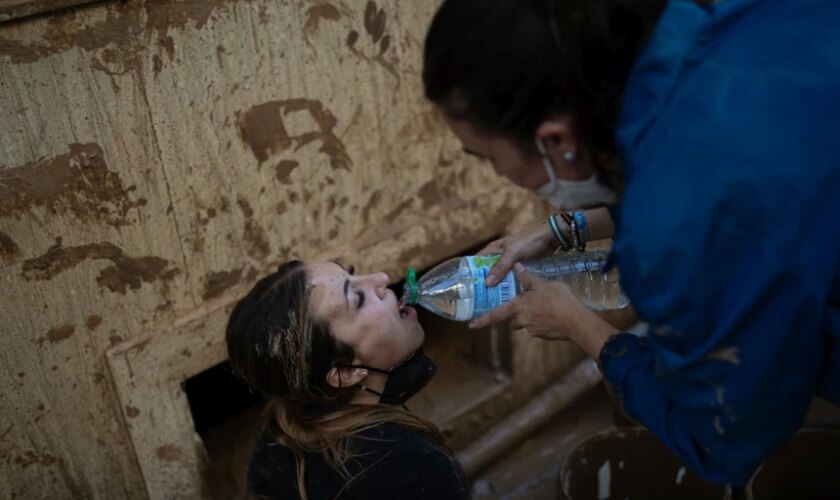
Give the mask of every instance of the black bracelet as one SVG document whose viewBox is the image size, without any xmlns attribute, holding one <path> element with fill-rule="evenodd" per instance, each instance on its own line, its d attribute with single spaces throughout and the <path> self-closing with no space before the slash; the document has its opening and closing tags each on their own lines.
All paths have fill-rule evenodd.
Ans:
<svg viewBox="0 0 840 500">
<path fill-rule="evenodd" d="M 548 219 L 549 224 L 552 231 L 555 237 L 559 241 L 561 250 L 566 251 L 572 248 L 572 244 L 568 242 L 560 229 L 559 225 L 556 219 L 556 214 L 551 214 Z"/>
<path fill-rule="evenodd" d="M 584 251 L 586 247 L 586 242 L 583 238 L 581 234 L 581 229 L 573 216 L 567 213 L 562 213 L 561 215 L 563 219 L 566 223 L 570 229 L 570 232 L 573 239 L 573 247 L 580 251 Z"/>
</svg>

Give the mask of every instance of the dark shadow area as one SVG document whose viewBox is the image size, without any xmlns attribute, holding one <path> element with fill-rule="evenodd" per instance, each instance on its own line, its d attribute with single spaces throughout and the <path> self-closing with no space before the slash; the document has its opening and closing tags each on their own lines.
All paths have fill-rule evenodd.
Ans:
<svg viewBox="0 0 840 500">
<path fill-rule="evenodd" d="M 206 491 L 211 498 L 244 498 L 246 469 L 249 456 L 260 426 L 260 415 L 265 402 L 262 395 L 251 390 L 247 384 L 232 373 L 228 362 L 224 362 L 186 380 L 183 384 L 189 404 L 196 431 L 200 436 L 207 451 L 207 462 L 204 475 Z"/>
<path fill-rule="evenodd" d="M 261 405 L 263 398 L 258 392 L 253 392 L 247 384 L 232 373 L 228 362 L 224 362 L 194 376 L 188 379 L 182 384 L 187 396 L 196 431 L 202 433 L 228 420 L 245 410 L 257 405 Z"/>
</svg>

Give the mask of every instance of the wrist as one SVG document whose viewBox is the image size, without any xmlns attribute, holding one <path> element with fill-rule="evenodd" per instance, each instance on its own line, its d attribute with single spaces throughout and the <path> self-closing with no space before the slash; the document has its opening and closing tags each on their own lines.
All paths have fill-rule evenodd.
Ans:
<svg viewBox="0 0 840 500">
<path fill-rule="evenodd" d="M 585 213 L 581 211 L 576 211 L 567 213 L 563 212 L 550 215 L 548 219 L 548 227 L 561 250 L 566 251 L 573 249 L 580 251 L 585 251 L 586 245 L 590 239 L 589 226 Z"/>
<path fill-rule="evenodd" d="M 568 251 L 574 247 L 574 241 L 568 226 L 565 220 L 565 214 L 562 213 L 558 214 L 551 214 L 548 218 L 548 223 L 554 244 L 553 247 L 558 247 L 563 251 Z"/>
<path fill-rule="evenodd" d="M 587 307 L 581 304 L 582 310 L 576 315 L 575 327 L 572 332 L 571 339 L 577 345 L 591 358 L 596 361 L 599 359 L 601 350 L 611 337 L 621 332 L 620 331 Z"/>
</svg>

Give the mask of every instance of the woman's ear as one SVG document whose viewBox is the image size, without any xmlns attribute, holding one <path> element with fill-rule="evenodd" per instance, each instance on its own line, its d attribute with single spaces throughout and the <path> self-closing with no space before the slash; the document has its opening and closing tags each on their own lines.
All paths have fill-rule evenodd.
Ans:
<svg viewBox="0 0 840 500">
<path fill-rule="evenodd" d="M 329 385 L 337 389 L 355 386 L 364 381 L 368 375 L 368 370 L 364 368 L 351 368 L 345 367 L 339 368 L 333 367 L 328 372 L 326 376 L 326 380 Z"/>
<path fill-rule="evenodd" d="M 544 120 L 537 128 L 536 135 L 544 147 L 545 153 L 550 159 L 558 178 L 569 180 L 584 180 L 591 176 L 593 172 L 591 165 L 585 161 L 580 161 L 580 148 L 572 126 L 572 122 L 570 116 L 557 115 Z"/>
<path fill-rule="evenodd" d="M 538 127 L 536 131 L 536 135 L 542 142 L 548 154 L 552 156 L 556 155 L 564 158 L 569 153 L 576 156 L 578 153 L 578 144 L 572 126 L 571 117 L 562 115 L 555 115 L 543 121 Z"/>
</svg>

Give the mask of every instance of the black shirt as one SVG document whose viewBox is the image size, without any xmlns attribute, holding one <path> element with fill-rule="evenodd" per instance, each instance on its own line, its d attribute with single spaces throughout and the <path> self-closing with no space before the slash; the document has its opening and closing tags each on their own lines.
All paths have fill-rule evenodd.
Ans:
<svg viewBox="0 0 840 500">
<path fill-rule="evenodd" d="M 354 455 L 346 465 L 351 479 L 346 479 L 326 462 L 320 453 L 305 453 L 305 481 L 308 498 L 312 500 L 333 499 L 341 491 L 340 499 L 469 499 L 469 486 L 464 471 L 432 438 L 420 432 L 404 428 L 395 424 L 383 424 L 360 434 L 361 438 L 352 438 Z M 296 459 L 293 452 L 273 439 L 266 431 L 258 439 L 249 463 L 247 478 L 249 492 L 259 497 L 282 499 L 298 499 Z"/>
</svg>

